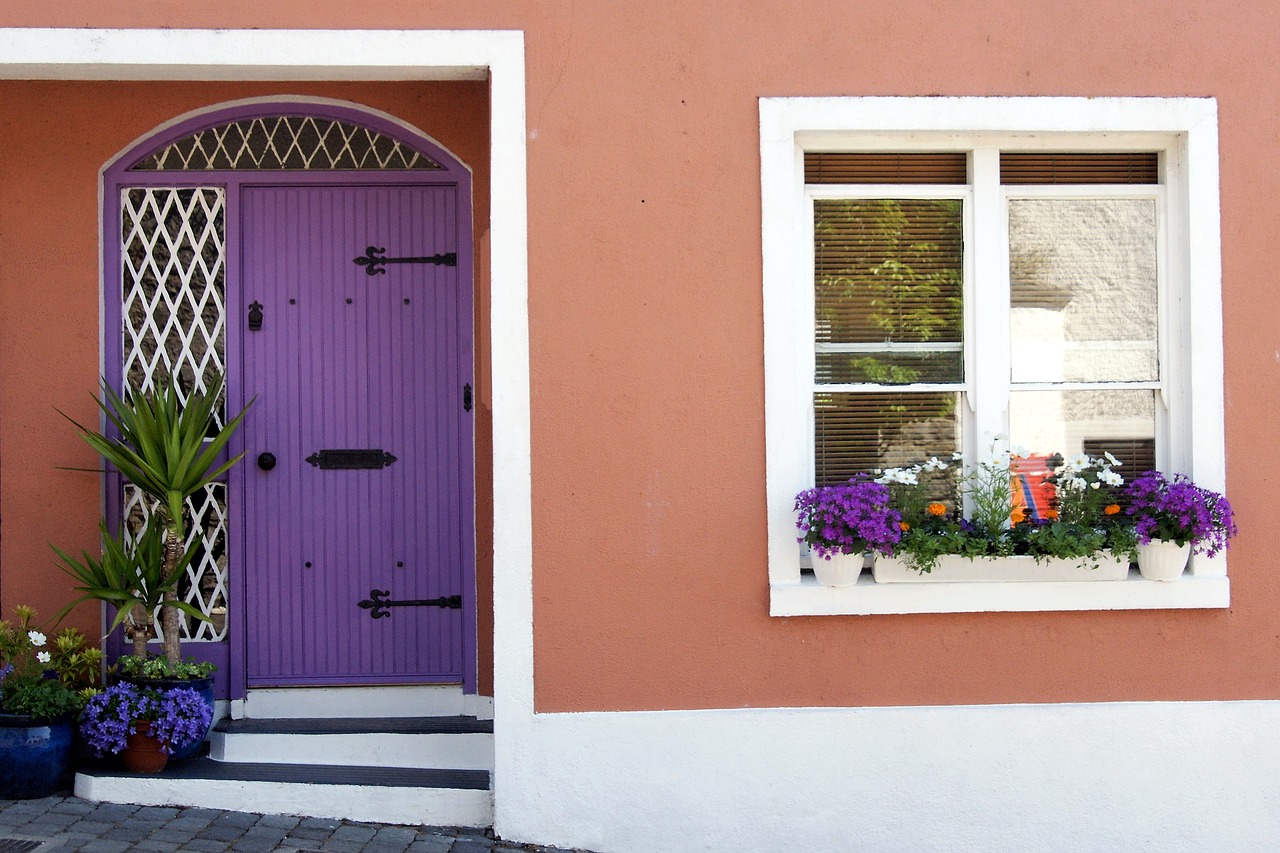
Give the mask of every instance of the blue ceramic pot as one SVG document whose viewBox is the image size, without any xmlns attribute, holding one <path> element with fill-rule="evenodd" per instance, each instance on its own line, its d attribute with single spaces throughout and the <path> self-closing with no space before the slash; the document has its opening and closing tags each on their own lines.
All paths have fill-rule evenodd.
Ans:
<svg viewBox="0 0 1280 853">
<path fill-rule="evenodd" d="M 122 676 L 120 680 L 142 687 L 158 690 L 166 690 L 176 688 L 188 688 L 196 691 L 209 709 L 211 720 L 214 707 L 214 678 L 210 676 L 205 678 L 189 679 L 164 678 L 160 679 Z M 208 733 L 207 729 L 200 737 L 173 745 L 173 751 L 169 758 L 170 762 L 188 759 L 197 755 Z"/>
<path fill-rule="evenodd" d="M 54 721 L 38 720 L 26 715 L 0 714 L 0 799 L 30 799 L 50 796 L 59 790 L 66 776 L 69 766 L 72 741 L 72 725 L 69 717 Z"/>
</svg>

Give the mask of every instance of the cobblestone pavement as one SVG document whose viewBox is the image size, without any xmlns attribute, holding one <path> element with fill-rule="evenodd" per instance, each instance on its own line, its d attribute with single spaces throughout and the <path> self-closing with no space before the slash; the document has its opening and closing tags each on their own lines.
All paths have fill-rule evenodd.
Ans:
<svg viewBox="0 0 1280 853">
<path fill-rule="evenodd" d="M 277 851 L 341 853 L 571 853 L 559 848 L 503 842 L 480 830 L 440 827 L 410 827 L 327 819 L 174 807 L 151 807 L 89 802 L 72 796 L 58 795 L 36 800 L 0 800 L 0 853 L 108 853 L 189 851 L 251 853 Z"/>
</svg>

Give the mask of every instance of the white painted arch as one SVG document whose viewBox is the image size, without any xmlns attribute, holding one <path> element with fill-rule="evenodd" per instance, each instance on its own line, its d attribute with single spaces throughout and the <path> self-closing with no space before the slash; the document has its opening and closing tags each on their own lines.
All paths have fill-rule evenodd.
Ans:
<svg viewBox="0 0 1280 853">
<path fill-rule="evenodd" d="M 490 91 L 491 198 L 489 255 L 493 416 L 495 683 L 495 749 L 495 801 L 502 803 L 505 779 L 514 778 L 515 745 L 533 717 L 532 567 L 527 236 L 524 35 L 518 31 L 89 29 L 0 28 L 0 80 L 178 80 L 357 81 L 489 79 Z M 496 823 L 503 823 L 503 807 L 497 804 Z"/>
</svg>

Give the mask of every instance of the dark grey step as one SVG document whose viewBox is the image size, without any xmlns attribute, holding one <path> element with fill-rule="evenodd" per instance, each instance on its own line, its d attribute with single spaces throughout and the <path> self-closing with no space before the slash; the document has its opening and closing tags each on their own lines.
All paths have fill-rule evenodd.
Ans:
<svg viewBox="0 0 1280 853">
<path fill-rule="evenodd" d="M 448 716 L 444 717 L 398 718 L 305 718 L 281 719 L 247 719 L 233 720 L 225 718 L 216 725 L 214 730 L 225 734 L 297 734 L 302 735 L 379 733 L 404 734 L 493 734 L 493 720 L 480 720 L 471 716 Z"/>
<path fill-rule="evenodd" d="M 425 769 L 329 765 L 303 765 L 218 762 L 208 758 L 198 758 L 172 764 L 154 776 L 165 779 L 191 779 L 345 785 L 486 790 L 490 789 L 490 773 L 483 770 Z M 128 777 L 137 778 L 137 774 L 110 767 L 91 767 L 80 770 L 83 774 L 100 777 Z"/>
</svg>

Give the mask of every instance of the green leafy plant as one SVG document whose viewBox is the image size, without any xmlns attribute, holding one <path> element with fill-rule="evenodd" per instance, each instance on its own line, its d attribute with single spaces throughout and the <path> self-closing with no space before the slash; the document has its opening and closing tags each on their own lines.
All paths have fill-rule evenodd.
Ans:
<svg viewBox="0 0 1280 853">
<path fill-rule="evenodd" d="M 240 454 L 220 464 L 217 460 L 243 420 L 252 401 L 224 426 L 217 427 L 218 402 L 224 382 L 220 381 L 206 391 L 191 391 L 184 401 L 173 378 L 160 382 L 156 390 L 145 392 L 126 391 L 123 397 L 103 382 L 101 397 L 94 399 L 116 435 L 106 435 L 90 429 L 67 417 L 85 440 L 109 464 L 117 468 L 123 476 L 159 504 L 157 516 L 163 525 L 163 555 L 160 579 L 167 588 L 162 592 L 162 624 L 165 656 L 175 665 L 180 662 L 179 623 L 178 612 L 182 610 L 175 591 L 186 538 L 185 501 L 234 466 L 245 454 Z"/>
<path fill-rule="evenodd" d="M 36 613 L 31 607 L 19 606 L 15 608 L 15 622 L 0 621 L 0 711 L 10 714 L 26 715 L 41 720 L 53 719 L 75 712 L 81 707 L 83 700 L 64 680 L 64 673 L 57 671 L 53 653 L 47 646 L 47 635 L 33 626 Z M 73 673 L 67 672 L 65 678 L 71 681 Z"/>
<path fill-rule="evenodd" d="M 100 524 L 102 551 L 100 558 L 95 558 L 86 551 L 78 559 L 53 546 L 61 569 L 79 583 L 73 588 L 82 594 L 58 613 L 59 622 L 76 605 L 87 600 L 103 600 L 117 609 L 108 631 L 112 631 L 128 618 L 131 622 L 130 632 L 135 655 L 146 655 L 146 641 L 155 634 L 152 613 L 165 602 L 164 596 L 173 591 L 195 552 L 195 543 L 182 555 L 170 575 L 165 576 L 164 530 L 157 525 L 147 524 L 133 542 L 124 534 L 113 536 L 104 524 Z M 208 617 L 185 601 L 173 600 L 171 605 L 195 618 L 208 621 Z"/>
<path fill-rule="evenodd" d="M 206 678 L 216 670 L 216 664 L 190 659 L 173 664 L 165 657 L 152 657 L 132 655 L 126 655 L 119 658 L 114 669 L 119 675 L 128 678 L 157 679 L 191 679 Z"/>
</svg>

